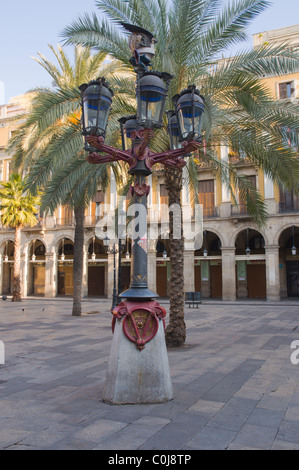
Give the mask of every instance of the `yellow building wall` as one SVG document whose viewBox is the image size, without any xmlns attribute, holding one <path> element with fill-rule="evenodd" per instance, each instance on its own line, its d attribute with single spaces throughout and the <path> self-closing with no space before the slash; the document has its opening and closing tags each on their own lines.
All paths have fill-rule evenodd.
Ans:
<svg viewBox="0 0 299 470">
<path fill-rule="evenodd" d="M 258 172 L 258 185 L 259 191 L 262 197 L 264 198 L 265 193 L 264 190 L 264 173 L 262 169 L 259 169 Z"/>
<path fill-rule="evenodd" d="M 294 81 L 295 94 L 295 98 L 299 96 L 299 73 L 296 73 L 292 74 L 288 74 L 281 76 L 268 77 L 260 81 L 268 88 L 270 92 L 272 97 L 275 99 L 279 99 L 278 88 L 279 83 L 289 82 Z"/>
<path fill-rule="evenodd" d="M 0 127 L 0 147 L 5 147 L 7 145 L 9 136 L 9 131 L 7 127 Z"/>
</svg>

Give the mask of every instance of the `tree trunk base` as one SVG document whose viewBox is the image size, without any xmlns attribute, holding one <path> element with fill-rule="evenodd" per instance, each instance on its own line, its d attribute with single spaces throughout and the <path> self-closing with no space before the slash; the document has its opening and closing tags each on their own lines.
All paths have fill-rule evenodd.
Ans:
<svg viewBox="0 0 299 470">
<path fill-rule="evenodd" d="M 77 309 L 73 309 L 72 314 L 74 316 L 81 316 L 81 308 Z"/>
<path fill-rule="evenodd" d="M 166 343 L 167 347 L 175 347 L 175 348 L 183 346 L 185 344 L 186 336 L 186 329 L 184 321 L 183 324 L 177 325 L 168 325 L 166 329 L 165 336 Z"/>
</svg>

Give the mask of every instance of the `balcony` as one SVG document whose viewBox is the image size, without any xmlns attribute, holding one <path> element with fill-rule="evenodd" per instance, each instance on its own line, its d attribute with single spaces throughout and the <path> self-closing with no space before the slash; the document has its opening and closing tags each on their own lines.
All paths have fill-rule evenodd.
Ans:
<svg viewBox="0 0 299 470">
<path fill-rule="evenodd" d="M 207 219 L 216 218 L 220 217 L 220 214 L 219 207 L 203 207 L 203 219 Z"/>
<path fill-rule="evenodd" d="M 55 225 L 56 227 L 69 226 L 73 226 L 74 224 L 74 217 L 72 216 L 67 216 L 69 217 L 60 218 L 56 218 L 55 221 Z"/>
<path fill-rule="evenodd" d="M 98 222 L 100 220 L 104 217 L 103 216 L 87 215 L 89 216 L 85 216 L 84 221 L 84 226 L 95 226 Z"/>
<path fill-rule="evenodd" d="M 216 169 L 216 165 L 213 161 L 203 158 L 205 157 L 200 156 L 196 156 L 195 155 L 194 160 L 197 166 L 198 170 L 211 170 Z"/>
<path fill-rule="evenodd" d="M 246 166 L 255 165 L 255 163 L 251 161 L 248 157 L 239 155 L 235 153 L 229 153 L 228 155 L 229 159 L 229 163 L 233 165 L 244 166 L 242 165 Z"/>
<path fill-rule="evenodd" d="M 281 202 L 279 204 L 279 213 L 290 213 L 299 212 L 299 201 L 292 201 L 291 203 Z"/>
<path fill-rule="evenodd" d="M 232 205 L 231 208 L 231 216 L 234 217 L 250 217 L 248 213 L 247 206 L 246 204 L 240 204 L 238 205 Z"/>
</svg>

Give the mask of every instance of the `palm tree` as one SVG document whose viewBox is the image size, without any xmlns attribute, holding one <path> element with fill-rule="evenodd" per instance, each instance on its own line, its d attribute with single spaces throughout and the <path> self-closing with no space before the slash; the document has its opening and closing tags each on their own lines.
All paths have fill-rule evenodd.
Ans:
<svg viewBox="0 0 299 470">
<path fill-rule="evenodd" d="M 12 301 L 21 301 L 21 289 L 20 268 L 21 252 L 20 254 L 21 240 L 21 231 L 23 227 L 35 225 L 37 220 L 36 217 L 38 198 L 32 196 L 25 191 L 25 185 L 21 178 L 21 175 L 12 172 L 7 182 L 2 183 L 0 190 L 0 198 L 1 202 L 0 207 L 2 225 L 14 228 L 15 232 L 14 245 L 14 267 L 13 276 L 12 297 Z"/>
<path fill-rule="evenodd" d="M 299 164 L 293 149 L 281 146 L 284 130 L 288 129 L 293 139 L 297 139 L 299 123 L 298 116 L 298 107 L 290 103 L 284 106 L 273 101 L 260 79 L 268 74 L 278 75 L 299 71 L 299 55 L 281 46 L 265 45 L 261 48 L 245 51 L 227 60 L 219 61 L 220 54 L 246 38 L 246 26 L 270 4 L 265 0 L 239 0 L 223 6 L 221 0 L 141 0 L 122 2 L 118 0 L 98 0 L 96 4 L 104 18 L 100 21 L 95 14 L 83 16 L 64 29 L 63 35 L 66 43 L 87 45 L 106 52 L 129 67 L 130 55 L 123 32 L 122 22 L 132 23 L 152 32 L 157 41 L 153 68 L 173 74 L 168 97 L 175 95 L 188 85 L 193 83 L 199 87 L 206 100 L 203 128 L 203 136 L 205 144 L 194 158 L 189 158 L 188 165 L 191 174 L 196 173 L 196 160 L 208 160 L 234 196 L 238 189 L 243 192 L 248 204 L 248 209 L 254 221 L 260 224 L 265 223 L 267 215 L 264 202 L 259 192 L 240 175 L 234 165 L 219 159 L 217 151 L 221 145 L 227 145 L 235 151 L 246 153 L 247 157 L 276 182 L 282 183 L 288 188 L 298 187 Z M 183 272 L 183 240 L 173 240 L 170 226 L 170 258 L 171 268 L 170 291 L 170 319 L 166 334 L 167 344 L 177 346 L 182 345 L 185 341 Z M 164 175 L 169 197 L 169 203 L 179 204 L 182 185 L 182 169 L 164 169 Z M 166 150 L 169 146 L 165 121 L 163 129 L 157 132 L 153 145 L 153 149 Z M 168 109 L 172 106 L 169 98 Z"/>
<path fill-rule="evenodd" d="M 81 300 L 83 264 L 84 218 L 85 208 L 96 192 L 100 183 L 103 189 L 108 186 L 110 170 L 114 172 L 118 179 L 118 165 L 105 165 L 95 168 L 86 162 L 81 129 L 81 96 L 78 86 L 84 82 L 95 79 L 102 73 L 113 79 L 114 72 L 119 69 L 119 65 L 116 61 L 105 63 L 106 53 L 91 54 L 90 48 L 76 47 L 75 52 L 74 67 L 59 46 L 57 52 L 51 45 L 50 47 L 58 62 L 58 67 L 39 54 L 38 62 L 47 70 L 54 80 L 54 87 L 50 89 L 39 89 L 33 90 L 27 94 L 27 112 L 23 115 L 18 116 L 19 128 L 9 143 L 8 151 L 14 154 L 13 163 L 16 168 L 29 170 L 26 180 L 26 187 L 34 194 L 42 188 L 40 211 L 45 212 L 53 212 L 59 204 L 68 204 L 73 207 L 75 218 L 75 233 L 73 275 L 74 292 L 73 297 L 73 315 L 81 315 Z M 128 94 L 128 86 L 118 77 L 115 84 L 120 88 L 120 101 L 123 89 Z M 115 130 L 112 122 L 109 134 L 111 140 L 115 137 Z M 114 111 L 116 118 L 118 108 L 116 104 Z"/>
</svg>

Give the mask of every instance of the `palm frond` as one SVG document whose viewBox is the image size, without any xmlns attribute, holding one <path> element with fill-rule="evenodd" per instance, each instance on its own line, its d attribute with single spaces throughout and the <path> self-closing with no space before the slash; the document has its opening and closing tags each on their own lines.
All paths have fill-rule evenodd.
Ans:
<svg viewBox="0 0 299 470">
<path fill-rule="evenodd" d="M 254 18 L 264 11 L 271 3 L 266 0 L 241 0 L 237 2 L 233 1 L 224 7 L 222 11 L 201 35 L 200 47 L 196 48 L 195 55 L 198 55 L 199 61 L 206 61 L 233 45 L 243 41 L 247 38 L 246 32 L 246 28 Z"/>
</svg>

